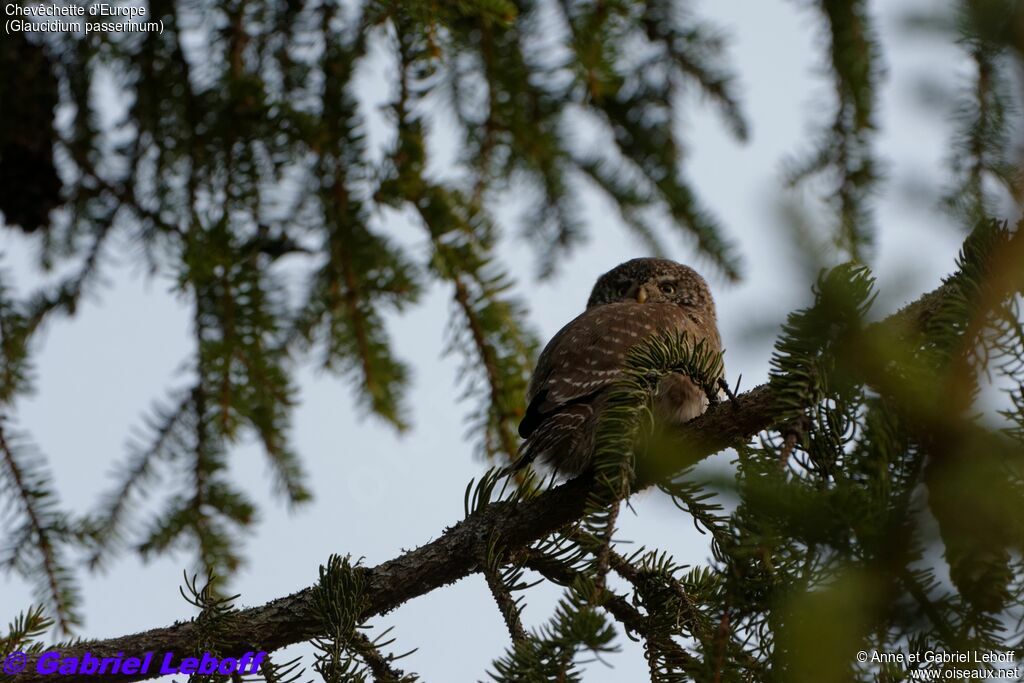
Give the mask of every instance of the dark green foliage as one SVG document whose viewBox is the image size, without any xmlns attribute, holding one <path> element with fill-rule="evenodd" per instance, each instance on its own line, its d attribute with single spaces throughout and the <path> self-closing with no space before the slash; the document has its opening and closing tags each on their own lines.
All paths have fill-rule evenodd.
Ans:
<svg viewBox="0 0 1024 683">
<path fill-rule="evenodd" d="M 629 578 L 635 590 L 633 603 L 648 615 L 644 643 L 645 653 L 652 680 L 667 683 L 690 680 L 701 673 L 702 664 L 677 644 L 675 638 L 686 635 L 709 641 L 714 638 L 717 625 L 708 607 L 716 598 L 718 578 L 703 568 L 689 571 L 664 552 L 641 549 L 631 555 L 626 561 L 637 569 Z"/>
<path fill-rule="evenodd" d="M 820 276 L 815 289 L 816 303 L 813 307 L 790 314 L 782 329 L 783 335 L 776 344 L 776 351 L 772 359 L 771 381 L 781 413 L 787 421 L 800 418 L 806 406 L 816 406 L 827 398 L 838 399 L 850 393 L 852 386 L 857 340 L 863 326 L 863 319 L 874 298 L 874 281 L 865 267 L 850 263 L 840 266 Z M 829 415 L 841 413 L 837 406 L 829 406 Z"/>
<path fill-rule="evenodd" d="M 418 677 L 393 668 L 392 663 L 403 656 L 382 655 L 378 648 L 393 644 L 393 639 L 385 641 L 390 628 L 371 640 L 360 631 L 367 628 L 363 623 L 363 576 L 358 564 L 352 565 L 348 558 L 332 555 L 327 565 L 320 567 L 319 583 L 314 587 L 312 598 L 315 614 L 320 624 L 319 632 L 312 641 L 318 652 L 314 668 L 325 683 L 359 683 L 372 680 L 376 683 L 414 683 Z"/>
<path fill-rule="evenodd" d="M 41 650 L 43 646 L 39 638 L 53 625 L 53 621 L 46 617 L 44 607 L 40 605 L 31 608 L 26 612 L 20 614 L 8 625 L 6 633 L 0 639 L 0 657 L 4 657 L 13 651 L 34 652 Z"/>
<path fill-rule="evenodd" d="M 625 375 L 613 390 L 599 420 L 594 459 L 594 486 L 587 500 L 584 520 L 569 534 L 557 533 L 536 543 L 526 564 L 569 589 L 546 628 L 526 635 L 516 628 L 523 605 L 511 599 L 511 592 L 525 589 L 521 567 L 513 561 L 502 570 L 499 553 L 490 551 L 484 571 L 514 640 L 507 656 L 495 662 L 492 678 L 497 681 L 582 680 L 575 664 L 578 651 L 608 652 L 613 635 L 599 609 L 607 610 L 643 639 L 653 681 L 676 681 L 693 663 L 673 638 L 695 632 L 697 622 L 706 629 L 707 617 L 700 615 L 694 598 L 708 598 L 705 575 L 690 573 L 687 585 L 679 582 L 680 567 L 664 553 L 638 551 L 632 558 L 620 558 L 612 548 L 619 501 L 628 495 L 634 476 L 633 452 L 642 438 L 650 437 L 651 415 L 650 405 L 661 379 L 676 371 L 693 376 L 712 397 L 722 372 L 721 353 L 712 351 L 702 342 L 694 344 L 684 335 L 668 334 L 637 346 L 630 354 Z M 624 608 L 622 598 L 609 591 L 606 576 L 611 569 L 635 585 L 633 604 L 645 612 Z M 476 486 L 471 507 L 467 488 L 467 513 L 491 501 L 499 480 L 489 475 Z M 529 494 L 536 482 L 530 478 L 518 491 Z M 520 500 L 524 494 L 515 492 L 510 500 Z M 688 593 L 691 586 L 696 589 L 696 595 Z"/>
<path fill-rule="evenodd" d="M 1017 123 L 1021 113 L 1021 100 L 1014 74 L 1024 53 L 1024 5 L 1018 0 L 960 0 L 950 3 L 939 12 L 909 16 L 909 25 L 945 42 L 955 42 L 969 59 L 972 72 L 970 83 L 936 99 L 957 124 L 949 161 L 954 176 L 942 194 L 943 203 L 967 228 L 984 219 L 1000 215 L 1007 202 L 1018 203 L 1023 176 L 1014 149 Z"/>
<path fill-rule="evenodd" d="M 305 674 L 305 670 L 301 665 L 301 658 L 297 657 L 279 664 L 273 662 L 268 657 L 264 661 L 260 668 L 260 675 L 265 683 L 299 683 Z M 245 680 L 255 683 L 259 682 L 260 678 L 256 676 L 251 676 Z"/>
<path fill-rule="evenodd" d="M 0 376 L 0 404 L 9 404 L 17 394 L 29 394 L 32 389 L 32 367 L 29 361 L 29 350 L 28 345 L 31 334 L 32 322 L 19 308 L 16 301 L 12 300 L 8 291 L 6 273 L 0 270 L 0 343 L 4 360 Z"/>
<path fill-rule="evenodd" d="M 571 46 L 578 63 L 573 70 L 572 92 L 608 127 L 615 144 L 610 154 L 589 153 L 574 162 L 619 205 L 628 224 L 657 251 L 658 242 L 651 229 L 649 206 L 665 212 L 695 237 L 700 249 L 714 259 L 730 278 L 737 279 L 741 269 L 732 245 L 723 239 L 718 225 L 702 206 L 676 164 L 682 146 L 674 130 L 672 108 L 682 94 L 682 89 L 690 82 L 720 106 L 727 123 L 738 138 L 745 139 L 748 129 L 733 91 L 731 76 L 715 64 L 722 41 L 713 29 L 693 21 L 674 1 L 651 0 L 643 3 L 620 2 L 602 3 L 557 3 L 571 32 Z"/>
<path fill-rule="evenodd" d="M 1019 97 L 1012 95 L 1014 62 L 1009 57 L 1015 49 L 1019 57 L 1024 47 L 1024 37 L 1019 28 L 1024 12 L 1019 2 L 996 1 L 957 3 L 960 43 L 970 55 L 976 69 L 973 91 L 963 94 L 955 105 L 958 122 L 957 139 L 957 152 L 952 161 L 955 183 L 946 197 L 948 204 L 965 218 L 967 225 L 997 214 L 999 202 L 1019 191 L 1021 168 L 1010 152 L 1014 133 L 1012 121 L 1021 114 Z M 1015 24 L 1019 34 L 1013 35 Z"/>
<path fill-rule="evenodd" d="M 464 5 L 439 14 L 435 5 L 380 2 L 370 11 L 374 22 L 389 16 L 396 24 L 409 72 L 402 88 L 425 92 L 446 89 L 460 128 L 475 203 L 494 184 L 498 190 L 510 182 L 526 184 L 538 197 L 522 223 L 542 255 L 541 273 L 553 272 L 556 257 L 581 239 L 583 226 L 574 197 L 581 180 L 592 179 L 622 210 L 628 222 L 644 239 L 657 241 L 657 224 L 665 222 L 658 214 L 669 214 L 673 223 L 695 236 L 700 247 L 731 276 L 737 276 L 737 258 L 678 170 L 679 144 L 671 123 L 682 87 L 691 82 L 721 105 L 729 125 L 742 137 L 747 131 L 727 73 L 719 64 L 721 42 L 713 30 L 687 17 L 671 2 L 554 3 L 554 9 L 536 2 L 498 3 L 487 9 Z M 577 107 L 600 122 L 615 142 L 604 156 L 570 145 L 564 130 L 570 110 Z M 569 61 L 553 43 L 544 10 L 555 9 L 569 28 Z M 421 155 L 402 155 L 401 165 L 425 163 Z M 411 106 L 399 116 L 416 113 Z"/>
<path fill-rule="evenodd" d="M 920 333 L 887 335 L 862 323 L 873 296 L 870 275 L 858 266 L 841 266 L 820 278 L 814 306 L 790 316 L 776 350 L 772 382 L 779 395 L 784 438 L 763 438 L 760 447 L 740 448 L 737 487 L 741 502 L 731 520 L 731 538 L 715 539 L 720 561 L 731 567 L 726 590 L 735 613 L 734 628 L 758 634 L 751 656 L 764 657 L 784 680 L 805 678 L 812 669 L 824 680 L 871 679 L 880 670 L 850 664 L 855 650 L 895 651 L 915 642 L 917 649 L 988 650 L 1011 647 L 1015 633 L 1001 622 L 1018 604 L 1019 569 L 1004 548 L 1020 548 L 1020 535 L 1009 509 L 1024 501 L 1016 474 L 1022 452 L 979 425 L 965 412 L 976 384 L 962 375 L 982 371 L 976 344 L 1002 335 L 984 333 L 989 321 L 1006 321 L 1007 292 L 1020 291 L 1019 277 L 1000 278 L 998 264 L 1019 251 L 1017 235 L 994 223 L 982 221 L 968 239 L 947 296 L 928 312 Z M 941 583 L 927 554 L 935 549 L 929 512 L 935 517 L 956 591 Z M 830 626 L 837 611 L 849 615 L 842 625 Z M 927 489 L 927 505 L 919 493 Z"/>
<path fill-rule="evenodd" d="M 937 340 L 925 357 L 940 375 L 939 390 L 948 393 L 944 414 L 937 409 L 928 435 L 920 437 L 933 456 L 927 471 L 930 507 L 939 523 L 952 578 L 966 599 L 979 611 L 998 612 L 1008 603 L 1014 574 L 1009 551 L 1023 540 L 1019 526 L 1002 520 L 1006 510 L 1024 503 L 1024 490 L 1018 475 L 1020 447 L 972 424 L 942 423 L 943 417 L 966 413 L 978 393 L 982 372 L 990 372 L 993 364 L 999 376 L 1019 385 L 1022 373 L 1018 362 L 1020 337 L 1019 304 L 1023 281 L 1019 268 L 1016 235 L 995 221 L 982 220 L 969 236 L 958 259 L 959 273 L 954 293 L 934 315 L 929 325 L 932 338 Z M 970 519 L 962 516 L 965 509 L 973 510 Z"/>
<path fill-rule="evenodd" d="M 325 255 L 325 262 L 313 277 L 297 327 L 309 341 L 315 339 L 324 346 L 323 366 L 356 376 L 363 405 L 402 430 L 407 426 L 401 399 L 408 380 L 406 367 L 391 354 L 381 314 L 388 310 L 399 310 L 416 299 L 420 285 L 413 263 L 383 236 L 376 234 L 367 221 L 371 205 L 365 178 L 366 151 L 362 121 L 350 83 L 356 65 L 365 52 L 365 35 L 354 32 L 348 41 L 330 40 L 318 65 L 322 73 L 332 75 L 324 84 L 320 130 L 314 132 L 313 146 L 319 154 L 310 174 L 320 182 L 315 197 L 324 228 L 317 253 Z"/>
<path fill-rule="evenodd" d="M 613 641 L 615 633 L 604 616 L 588 603 L 595 601 L 598 588 L 592 581 L 581 578 L 568 589 L 549 622 L 526 637 L 515 642 L 505 656 L 495 661 L 491 679 L 499 683 L 518 683 L 524 681 L 563 681 L 570 683 L 583 681 L 577 657 L 584 653 L 599 654 L 614 651 Z"/>
<path fill-rule="evenodd" d="M 213 574 L 208 575 L 204 584 L 200 588 L 197 574 L 190 577 L 186 571 L 184 575 L 184 585 L 178 589 L 182 597 L 200 611 L 194 619 L 196 634 L 192 644 L 192 649 L 188 654 L 198 658 L 208 651 L 214 656 L 223 656 L 219 648 L 219 643 L 238 626 L 238 618 L 234 603 L 240 595 L 224 596 L 218 591 L 216 578 Z M 207 676 L 195 673 L 190 675 L 189 683 L 208 683 L 212 680 L 227 678 L 222 676 Z"/>
<path fill-rule="evenodd" d="M 651 402 L 660 381 L 672 373 L 684 374 L 693 378 L 712 399 L 717 395 L 717 381 L 722 375 L 722 355 L 708 347 L 705 340 L 694 343 L 684 334 L 672 333 L 656 337 L 630 350 L 623 376 L 610 393 L 604 410 L 598 421 L 593 459 L 595 484 L 588 499 L 584 527 L 602 546 L 595 554 L 597 581 L 602 582 L 608 568 L 606 551 L 615 528 L 618 501 L 628 496 L 636 467 L 633 460 L 634 450 L 652 420 Z"/>
<path fill-rule="evenodd" d="M 323 626 L 323 636 L 315 642 L 319 651 L 315 668 L 326 683 L 338 683 L 342 681 L 365 681 L 367 674 L 360 672 L 362 664 L 348 649 L 348 644 L 352 639 L 359 624 L 362 610 L 362 585 L 361 576 L 345 557 L 331 556 L 328 565 L 320 567 L 320 581 L 314 593 L 314 608 Z"/>
<path fill-rule="evenodd" d="M 131 547 L 146 557 L 187 548 L 200 575 L 231 576 L 245 559 L 238 541 L 262 509 L 228 478 L 231 453 L 244 441 L 260 444 L 285 504 L 298 505 L 311 495 L 290 435 L 298 364 L 313 360 L 351 385 L 358 406 L 400 431 L 414 424 L 405 397 L 415 374 L 394 351 L 388 324 L 432 291 L 451 305 L 447 352 L 457 355 L 471 435 L 496 466 L 466 488 L 465 516 L 476 519 L 522 509 L 555 483 L 527 471 L 511 476 L 502 466 L 519 448 L 515 428 L 538 347 L 516 273 L 499 257 L 511 234 L 531 244 L 545 277 L 592 231 L 583 219 L 582 188 L 599 191 L 651 252 L 668 251 L 665 240 L 678 231 L 730 280 L 742 272 L 739 254 L 685 175 L 679 118 L 693 91 L 711 101 L 736 139 L 749 132 L 717 32 L 673 0 L 368 0 L 364 3 L 152 0 L 147 7 L 163 33 L 19 37 L 1 44 L 0 212 L 41 255 L 40 270 L 61 269 L 48 286 L 26 293 L 0 271 L 0 569 L 32 580 L 39 604 L 11 624 L 0 650 L 34 650 L 51 622 L 66 633 L 80 621 L 70 553 L 84 549 L 93 568 Z M 509 632 L 510 644 L 487 673 L 495 681 L 583 681 L 587 662 L 617 648 L 615 624 L 642 644 L 651 682 L 903 680 L 909 667 L 859 663 L 855 652 L 989 651 L 1021 648 L 1024 595 L 1024 323 L 1024 229 L 993 220 L 1005 203 L 1019 208 L 1022 185 L 1013 143 L 1021 133 L 1012 70 L 1024 54 L 1023 4 L 1016 0 L 964 1 L 938 24 L 971 58 L 975 77 L 959 92 L 947 206 L 971 233 L 943 289 L 891 323 L 870 323 L 877 288 L 867 263 L 876 231 L 870 202 L 884 175 L 874 148 L 883 60 L 867 1 L 815 0 L 834 104 L 807 151 L 789 169 L 794 184 L 818 177 L 835 247 L 806 307 L 789 315 L 777 341 L 767 390 L 774 427 L 738 444 L 725 473 L 666 472 L 644 456 L 679 435 L 652 420 L 652 397 L 666 374 L 687 373 L 717 402 L 722 356 L 675 334 L 636 347 L 599 420 L 592 478 L 581 520 L 519 547 L 500 536 L 475 539 L 472 571 L 482 574 Z M 58 315 L 74 316 L 124 243 L 192 309 L 186 377 L 152 408 L 97 508 L 79 519 L 60 510 L 44 458 L 10 425 L 19 401 L 32 391 L 39 332 Z M 368 637 L 369 571 L 335 554 L 320 571 L 300 633 L 318 648 L 313 668 L 324 681 L 413 681 L 387 653 L 388 631 Z M 616 531 L 620 504 L 639 486 L 654 482 L 708 539 L 708 556 L 681 562 L 655 547 L 622 554 Z M 222 584 L 191 579 L 182 593 L 197 610 L 195 648 L 215 651 L 239 623 Z M 534 574 L 566 589 L 552 616 L 538 630 L 523 627 Z M 369 106 L 362 89 L 380 58 L 388 63 L 385 107 Z M 92 95 L 102 78 L 124 97 L 114 124 Z M 265 665 L 259 679 L 297 682 L 305 673 L 294 661 Z M 495 207 L 511 196 L 526 213 L 514 226 L 501 222 Z M 41 121 L 24 140 L 11 138 L 8 118 L 30 116 Z M 455 137 L 455 165 L 436 152 Z M 8 110 L 8 93 L 29 93 Z M 25 68 L 10 70 L 14 49 Z M 54 105 L 68 112 L 53 126 Z"/>
<path fill-rule="evenodd" d="M 971 97 L 963 96 L 957 104 L 958 132 L 958 150 L 967 151 L 953 156 L 953 170 L 958 180 L 945 199 L 952 209 L 962 214 L 968 223 L 996 214 L 996 200 L 1003 198 L 986 187 L 993 180 L 1000 191 L 1012 191 L 1021 171 L 1007 152 L 1011 130 L 1006 119 L 1016 113 L 1010 99 L 1008 65 L 1000 51 L 980 41 L 975 41 L 969 48 L 976 70 L 975 87 Z"/>
<path fill-rule="evenodd" d="M 453 306 L 448 349 L 463 359 L 459 378 L 469 410 L 469 427 L 486 457 L 513 458 L 518 447 L 515 431 L 537 347 L 511 273 L 495 256 L 507 227 L 495 222 L 494 201 L 513 188 L 537 193 L 522 234 L 535 245 L 544 273 L 587 231 L 574 198 L 583 183 L 597 182 L 645 239 L 658 243 L 667 229 L 680 228 L 731 277 L 738 260 L 679 169 L 682 144 L 673 128 L 684 85 L 693 84 L 715 102 L 739 138 L 747 131 L 715 31 L 667 2 L 611 3 L 604 9 L 567 2 L 556 7 L 574 35 L 559 35 L 543 22 L 540 4 L 503 2 L 453 3 L 368 1 L 360 5 L 235 0 L 225 5 L 158 0 L 149 5 L 147 19 L 163 22 L 163 32 L 58 36 L 42 33 L 6 42 L 2 60 L 29 59 L 1 88 L 38 91 L 39 97 L 14 97 L 42 121 L 58 102 L 74 112 L 65 126 L 34 126 L 38 139 L 22 138 L 42 164 L 17 163 L 17 180 L 49 196 L 31 203 L 41 213 L 32 219 L 4 200 L 6 218 L 28 230 L 42 224 L 56 200 L 52 156 L 67 180 L 62 209 L 37 237 L 44 267 L 68 266 L 69 277 L 18 300 L 6 275 L 0 286 L 0 398 L 8 405 L 31 389 L 33 339 L 55 313 L 72 315 L 120 244 L 131 244 L 157 278 L 173 277 L 177 294 L 193 308 L 193 351 L 185 364 L 192 375 L 147 417 L 107 495 L 87 521 L 93 567 L 122 547 L 156 554 L 183 547 L 192 551 L 197 570 L 228 576 L 243 558 L 227 539 L 251 527 L 257 509 L 224 476 L 234 445 L 252 439 L 261 444 L 275 477 L 274 487 L 291 506 L 309 499 L 304 470 L 290 443 L 295 363 L 311 357 L 352 384 L 359 405 L 401 430 L 412 423 L 404 398 L 411 374 L 389 340 L 387 317 L 407 310 L 429 284 L 441 283 Z M 395 138 L 371 146 L 366 135 L 372 116 L 361 103 L 360 72 L 382 52 L 397 60 L 389 122 Z M 440 101 L 458 130 L 462 175 L 439 176 L 429 155 Z M 615 142 L 604 159 L 572 142 L 566 130 L 583 115 L 598 119 Z M 390 223 L 391 207 L 412 211 L 430 248 L 413 250 Z M 91 85 L 108 74 L 126 107 L 109 123 Z M 12 167 L 6 141 L 1 163 Z"/>
<path fill-rule="evenodd" d="M 831 122 L 824 125 L 818 133 L 814 148 L 802 158 L 792 161 L 788 172 L 790 184 L 795 185 L 817 175 L 824 176 L 825 188 L 822 195 L 836 223 L 835 242 L 841 252 L 856 260 L 865 261 L 873 242 L 874 228 L 869 201 L 881 174 L 872 144 L 876 129 L 876 92 L 883 69 L 877 39 L 865 0 L 819 0 L 811 3 L 824 20 L 828 45 L 828 53 L 835 92 L 834 114 Z"/>
<path fill-rule="evenodd" d="M 78 607 L 79 598 L 68 555 L 68 547 L 79 541 L 77 525 L 67 514 L 61 511 L 51 476 L 32 444 L 21 434 L 11 429 L 6 419 L 0 413 L 0 500 L 3 504 L 0 512 L 5 524 L 5 532 L 0 551 L 0 569 L 32 578 L 34 593 L 47 610 L 47 618 L 66 634 L 81 622 Z"/>
<path fill-rule="evenodd" d="M 226 447 L 229 442 L 230 415 L 221 411 L 226 404 L 212 407 L 212 397 L 204 387 L 197 386 L 179 395 L 173 408 L 167 410 L 158 408 L 156 418 L 150 421 L 150 434 L 135 442 L 120 474 L 118 484 L 102 500 L 100 509 L 88 522 L 93 540 L 91 552 L 92 563 L 98 566 L 131 537 L 129 524 L 133 501 L 144 499 L 162 477 L 168 477 L 189 494 L 172 494 L 162 508 L 142 529 L 137 548 L 143 556 L 164 552 L 171 548 L 184 547 L 194 551 L 198 569 L 218 568 L 230 575 L 241 562 L 236 536 L 253 522 L 256 512 L 255 504 L 227 478 Z M 278 477 L 292 477 L 292 489 L 301 490 L 295 487 L 294 473 L 284 469 Z M 291 454 L 278 455 L 286 468 Z"/>
</svg>

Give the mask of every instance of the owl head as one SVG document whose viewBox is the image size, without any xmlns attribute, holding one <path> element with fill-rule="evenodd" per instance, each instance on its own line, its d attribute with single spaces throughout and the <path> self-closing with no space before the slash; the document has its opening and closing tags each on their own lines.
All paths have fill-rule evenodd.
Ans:
<svg viewBox="0 0 1024 683">
<path fill-rule="evenodd" d="M 601 276 L 595 284 L 587 304 L 587 309 L 616 302 L 667 303 L 714 316 L 714 303 L 706 281 L 691 268 L 667 259 L 657 258 L 637 258 L 625 262 Z"/>
</svg>

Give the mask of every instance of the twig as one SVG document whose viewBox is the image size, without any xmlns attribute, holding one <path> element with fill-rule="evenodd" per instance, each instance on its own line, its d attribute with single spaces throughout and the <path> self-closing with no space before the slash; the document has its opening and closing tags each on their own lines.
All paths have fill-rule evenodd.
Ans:
<svg viewBox="0 0 1024 683">
<path fill-rule="evenodd" d="M 580 518 L 594 482 L 589 475 L 582 475 L 522 503 L 493 502 L 450 528 L 434 541 L 366 570 L 364 619 L 387 612 L 414 598 L 447 585 L 480 570 L 478 559 L 488 538 L 500 537 L 507 552 L 512 553 Z M 737 397 L 733 407 L 713 406 L 703 415 L 682 426 L 665 442 L 653 446 L 656 467 L 643 473 L 645 477 L 631 489 L 635 492 L 668 478 L 736 442 L 743 441 L 772 426 L 779 413 L 770 387 L 765 383 Z M 239 628 L 226 636 L 219 649 L 226 656 L 236 656 L 252 649 L 270 651 L 313 638 L 319 625 L 311 603 L 310 587 L 288 596 L 239 612 Z M 184 622 L 139 633 L 97 641 L 79 643 L 62 649 L 63 655 L 81 657 L 86 649 L 99 658 L 153 650 L 184 651 L 196 636 L 195 622 Z M 887 319 L 868 328 L 868 333 L 925 324 L 957 284 L 955 277 Z M 13 679 L 19 683 L 48 683 L 51 677 L 37 673 L 29 666 Z M 150 675 L 121 673 L 105 676 L 104 683 L 143 680 Z"/>
<path fill-rule="evenodd" d="M 601 607 L 624 626 L 627 630 L 647 640 L 657 640 L 658 647 L 671 650 L 674 656 L 683 661 L 689 660 L 691 656 L 673 641 L 658 637 L 648 625 L 646 616 L 630 604 L 627 599 L 610 590 L 606 589 L 601 592 Z M 543 553 L 535 550 L 529 550 L 526 555 L 525 565 L 558 585 L 568 586 L 572 584 L 577 574 L 562 563 L 547 556 Z"/>
<path fill-rule="evenodd" d="M 784 439 L 783 445 L 779 455 L 780 466 L 785 467 L 796 445 L 801 442 L 805 433 L 810 429 L 811 423 L 809 418 L 802 414 L 801 416 L 789 422 L 783 431 Z"/>
<path fill-rule="evenodd" d="M 742 379 L 742 375 L 740 375 L 737 380 L 736 389 L 734 390 L 730 388 L 728 383 L 724 377 L 719 378 L 717 384 L 720 389 L 724 392 L 729 399 L 731 404 L 735 406 L 736 405 L 737 397 L 735 392 L 739 390 L 740 382 Z"/>
<path fill-rule="evenodd" d="M 401 683 L 406 680 L 410 680 L 402 670 L 393 667 L 392 662 L 398 658 L 383 655 L 377 648 L 374 642 L 369 639 L 364 633 L 356 632 L 352 637 L 355 648 L 374 676 L 375 683 Z"/>
<path fill-rule="evenodd" d="M 508 630 L 513 643 L 525 640 L 527 636 L 521 621 L 519 607 L 512 595 L 510 590 L 502 578 L 499 558 L 493 541 L 485 557 L 481 561 L 481 570 L 492 595 L 496 603 Z"/>
</svg>

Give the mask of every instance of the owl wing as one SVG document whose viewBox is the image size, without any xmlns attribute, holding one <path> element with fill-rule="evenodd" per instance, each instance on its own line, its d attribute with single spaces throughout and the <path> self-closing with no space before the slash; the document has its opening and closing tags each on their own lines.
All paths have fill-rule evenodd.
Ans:
<svg viewBox="0 0 1024 683">
<path fill-rule="evenodd" d="M 617 302 L 589 309 L 562 328 L 552 339 L 542 352 L 527 392 L 528 409 L 518 428 L 521 437 L 528 438 L 546 418 L 571 406 L 588 401 L 620 377 L 629 351 L 633 346 L 658 333 L 672 329 L 687 332 L 699 339 L 712 335 L 718 348 L 718 335 L 713 320 L 707 326 L 677 305 L 627 302 Z"/>
</svg>

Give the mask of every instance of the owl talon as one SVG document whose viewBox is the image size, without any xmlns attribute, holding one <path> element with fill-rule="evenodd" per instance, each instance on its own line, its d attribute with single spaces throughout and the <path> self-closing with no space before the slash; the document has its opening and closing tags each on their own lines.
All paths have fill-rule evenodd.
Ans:
<svg viewBox="0 0 1024 683">
<path fill-rule="evenodd" d="M 738 392 L 742 376 L 741 374 L 737 381 L 736 389 L 734 390 L 730 389 L 729 384 L 724 377 L 718 379 L 718 386 L 726 395 L 735 407 L 737 404 L 736 392 Z"/>
</svg>

